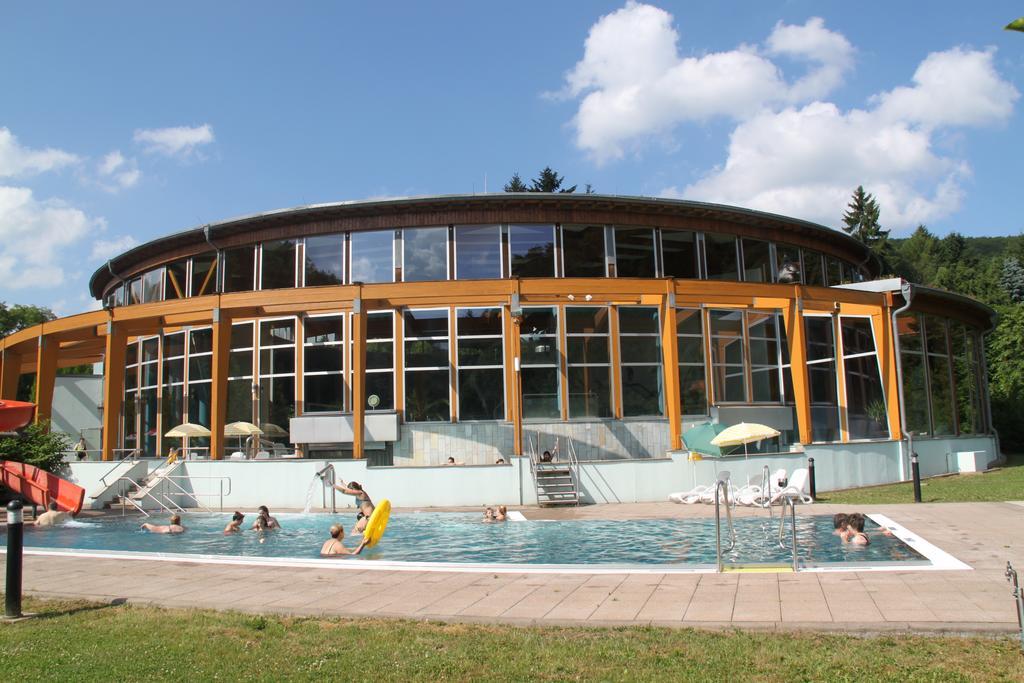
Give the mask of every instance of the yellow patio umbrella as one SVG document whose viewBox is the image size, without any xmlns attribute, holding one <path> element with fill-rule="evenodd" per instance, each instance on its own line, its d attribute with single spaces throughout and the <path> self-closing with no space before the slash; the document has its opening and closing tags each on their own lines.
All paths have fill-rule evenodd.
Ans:
<svg viewBox="0 0 1024 683">
<path fill-rule="evenodd" d="M 756 423 L 741 423 L 726 428 L 712 439 L 710 443 L 719 447 L 743 445 L 745 458 L 747 455 L 747 444 L 779 436 L 780 432 L 772 427 Z"/>
<path fill-rule="evenodd" d="M 272 438 L 280 438 L 288 435 L 288 431 L 277 425 L 272 423 L 264 423 L 261 425 L 262 433 Z"/>
<path fill-rule="evenodd" d="M 223 433 L 227 436 L 244 436 L 259 435 L 264 434 L 262 430 L 254 424 L 248 422 L 240 421 L 227 424 Z"/>
<path fill-rule="evenodd" d="M 164 434 L 168 437 L 207 437 L 211 436 L 210 430 L 204 426 L 192 423 L 185 423 L 176 426 Z"/>
</svg>

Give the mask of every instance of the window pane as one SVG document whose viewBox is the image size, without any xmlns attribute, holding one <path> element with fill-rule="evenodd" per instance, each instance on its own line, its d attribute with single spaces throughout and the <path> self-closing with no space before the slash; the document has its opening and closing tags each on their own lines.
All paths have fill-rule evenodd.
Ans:
<svg viewBox="0 0 1024 683">
<path fill-rule="evenodd" d="M 212 356 L 199 356 L 190 358 L 189 367 L 189 381 L 192 382 L 200 380 L 210 380 L 212 376 Z"/>
<path fill-rule="evenodd" d="M 633 333 L 652 334 L 660 334 L 659 311 L 657 307 L 620 307 L 619 312 L 619 330 L 621 334 Z"/>
<path fill-rule="evenodd" d="M 920 319 L 916 314 L 902 314 L 897 317 L 897 327 L 901 351 L 911 351 L 922 352 L 922 345 Z"/>
<path fill-rule="evenodd" d="M 230 353 L 228 373 L 229 377 L 251 377 L 253 372 L 253 354 L 251 350 L 245 350 L 243 351 L 234 351 Z"/>
<path fill-rule="evenodd" d="M 209 427 L 210 423 L 211 383 L 209 382 L 197 383 L 189 383 L 188 410 L 188 421 L 194 423 Z"/>
<path fill-rule="evenodd" d="M 746 380 L 743 347 L 743 316 L 741 311 L 720 311 L 714 310 L 709 312 L 712 367 L 716 403 L 723 402 L 746 402 Z"/>
<path fill-rule="evenodd" d="M 260 379 L 260 427 L 267 431 L 265 425 L 269 424 L 280 427 L 286 434 L 279 437 L 265 435 L 263 438 L 286 443 L 290 417 L 295 416 L 295 377 L 275 377 Z"/>
<path fill-rule="evenodd" d="M 663 414 L 663 378 L 661 366 L 627 366 L 622 366 L 623 414 L 627 416 L 659 416 Z"/>
<path fill-rule="evenodd" d="M 523 336 L 534 335 L 557 334 L 558 329 L 557 324 L 557 309 L 551 308 L 525 308 L 523 312 L 523 318 L 520 326 Z"/>
<path fill-rule="evenodd" d="M 342 410 L 344 397 L 344 386 L 342 376 L 338 374 L 330 375 L 308 375 L 304 377 L 304 412 L 337 412 Z"/>
<path fill-rule="evenodd" d="M 875 349 L 871 324 L 870 320 L 865 318 L 854 318 L 842 316 L 841 321 L 841 330 L 844 356 L 866 353 L 874 353 Z"/>
<path fill-rule="evenodd" d="M 565 277 L 602 277 L 606 276 L 605 259 L 604 226 L 567 225 L 562 227 L 563 242 L 562 249 L 563 253 L 564 273 Z"/>
<path fill-rule="evenodd" d="M 583 337 L 567 337 L 567 357 L 570 364 L 610 363 L 608 338 L 604 336 L 585 336 Z"/>
<path fill-rule="evenodd" d="M 974 347 L 975 338 L 971 329 L 956 323 L 951 332 L 953 345 L 954 371 L 960 434 L 969 434 L 982 432 L 981 407 L 978 389 L 978 367 Z"/>
<path fill-rule="evenodd" d="M 570 306 L 565 309 L 566 323 L 566 333 L 607 334 L 609 330 L 608 315 L 609 308 L 605 307 L 584 307 Z"/>
<path fill-rule="evenodd" d="M 750 282 L 771 282 L 771 263 L 769 242 L 747 239 L 743 239 L 742 244 L 744 263 L 744 280 Z"/>
<path fill-rule="evenodd" d="M 366 366 L 367 370 L 382 369 L 389 369 L 393 368 L 393 342 L 368 342 L 366 346 Z"/>
<path fill-rule="evenodd" d="M 825 286 L 825 273 L 822 264 L 822 255 L 818 252 L 804 249 L 803 252 L 803 257 L 804 275 L 806 284 L 810 285 Z"/>
<path fill-rule="evenodd" d="M 708 279 L 725 280 L 739 280 L 736 249 L 736 241 L 735 236 L 715 233 L 705 233 L 705 253 L 707 268 L 707 275 Z"/>
<path fill-rule="evenodd" d="M 158 360 L 159 354 L 159 338 L 154 337 L 143 340 L 141 344 L 141 358 L 142 362 L 149 362 Z"/>
<path fill-rule="evenodd" d="M 953 402 L 949 362 L 948 357 L 928 354 L 928 362 L 930 383 L 930 393 L 932 401 L 932 416 L 935 436 L 954 434 L 953 411 Z"/>
<path fill-rule="evenodd" d="M 620 354 L 622 363 L 661 363 L 660 336 L 628 336 L 620 338 Z"/>
<path fill-rule="evenodd" d="M 341 316 L 307 318 L 304 322 L 304 340 L 306 344 L 320 344 L 332 342 L 339 342 L 343 341 L 343 321 Z"/>
<path fill-rule="evenodd" d="M 533 364 L 559 364 L 559 359 L 557 341 L 556 337 L 547 337 L 525 334 L 521 336 L 520 348 L 522 365 Z"/>
<path fill-rule="evenodd" d="M 230 423 L 240 421 L 251 422 L 253 418 L 252 379 L 230 380 L 227 385 L 228 393 L 228 399 L 226 423 Z M 227 437 L 227 443 L 237 446 L 238 438 Z"/>
<path fill-rule="evenodd" d="M 503 362 L 503 339 L 463 339 L 459 338 L 458 343 L 458 363 L 460 367 L 469 366 L 496 365 L 501 366 Z"/>
<path fill-rule="evenodd" d="M 179 359 L 167 360 L 164 361 L 164 367 L 163 384 L 166 385 L 184 382 L 184 358 L 177 358 Z"/>
<path fill-rule="evenodd" d="M 662 229 L 663 270 L 666 277 L 673 277 L 694 279 L 698 277 L 697 270 L 697 256 L 696 233 L 689 231 Z"/>
<path fill-rule="evenodd" d="M 343 284 L 344 279 L 343 264 L 343 255 L 344 235 L 340 234 L 307 237 L 305 243 L 305 286 L 334 285 Z"/>
<path fill-rule="evenodd" d="M 524 418 L 559 418 L 561 407 L 559 389 L 559 372 L 557 368 L 546 368 L 524 367 L 521 372 L 522 394 L 522 404 Z"/>
<path fill-rule="evenodd" d="M 946 320 L 935 316 L 924 316 L 927 349 L 928 353 L 944 355 L 948 355 L 946 340 Z"/>
<path fill-rule="evenodd" d="M 928 406 L 928 396 L 926 388 L 926 376 L 924 362 L 924 356 L 921 354 L 902 352 L 902 365 L 903 385 L 907 415 L 907 430 L 919 435 L 926 435 L 930 433 Z"/>
<path fill-rule="evenodd" d="M 703 363 L 704 359 L 704 347 L 702 338 L 692 337 L 678 337 L 678 350 L 679 362 L 684 363 Z"/>
<path fill-rule="evenodd" d="M 830 286 L 834 286 L 842 283 L 842 263 L 837 259 L 833 257 L 826 257 L 827 275 L 827 284 Z"/>
<path fill-rule="evenodd" d="M 393 314 L 390 312 L 380 312 L 376 313 L 367 313 L 367 339 L 393 339 Z"/>
<path fill-rule="evenodd" d="M 254 289 L 254 248 L 249 246 L 222 251 L 225 265 L 224 292 L 250 291 Z"/>
<path fill-rule="evenodd" d="M 448 337 L 448 311 L 444 309 L 415 309 L 404 311 L 404 332 L 406 338 L 429 337 Z"/>
<path fill-rule="evenodd" d="M 511 273 L 513 277 L 554 277 L 554 250 L 553 225 L 509 225 L 509 242 L 511 258 Z"/>
<path fill-rule="evenodd" d="M 215 293 L 216 289 L 217 275 L 216 277 L 217 263 L 216 254 L 212 253 L 194 256 L 192 260 L 191 296 L 201 296 Z"/>
<path fill-rule="evenodd" d="M 449 354 L 449 342 L 445 340 L 406 340 L 405 345 L 405 367 L 447 367 L 450 361 Z"/>
<path fill-rule="evenodd" d="M 699 335 L 703 335 L 703 325 L 701 311 L 697 309 L 677 309 L 677 334 Z"/>
<path fill-rule="evenodd" d="M 611 416 L 610 390 L 610 368 L 606 366 L 569 366 L 568 371 L 569 406 L 569 418 L 599 418 Z"/>
<path fill-rule="evenodd" d="M 461 279 L 492 279 L 501 277 L 501 255 L 500 226 L 460 226 L 455 228 L 456 252 L 456 278 Z"/>
<path fill-rule="evenodd" d="M 619 277 L 655 277 L 654 232 L 652 228 L 616 228 L 614 232 L 616 251 L 616 272 Z"/>
<path fill-rule="evenodd" d="M 394 381 L 392 372 L 367 372 L 366 377 L 366 410 L 394 410 Z M 373 407 L 371 397 L 377 397 L 377 405 Z"/>
<path fill-rule="evenodd" d="M 162 297 L 161 287 L 164 276 L 164 271 L 162 268 L 146 273 L 143 277 L 143 298 L 145 302 L 153 302 L 160 301 Z"/>
<path fill-rule="evenodd" d="M 305 372 L 339 372 L 343 370 L 344 346 L 339 344 L 327 346 L 308 346 L 304 348 L 304 358 Z"/>
<path fill-rule="evenodd" d="M 169 431 L 172 427 L 184 423 L 184 387 L 180 385 L 170 386 L 165 385 L 162 389 L 161 396 L 162 396 L 161 405 L 164 432 Z M 169 443 L 175 443 L 180 444 L 180 440 L 164 437 L 164 450 L 169 450 Z"/>
<path fill-rule="evenodd" d="M 427 228 L 405 229 L 403 233 L 403 248 L 404 258 L 403 277 L 405 282 L 440 280 L 447 280 L 448 251 L 447 246 L 448 229 L 444 226 L 436 228 Z"/>
<path fill-rule="evenodd" d="M 835 350 L 833 336 L 833 322 L 831 317 L 804 317 L 807 340 L 807 347 L 808 361 L 831 359 L 835 359 Z"/>
<path fill-rule="evenodd" d="M 504 374 L 502 369 L 472 370 L 460 369 L 458 375 L 459 419 L 463 421 L 470 420 L 503 420 L 505 416 L 504 403 Z"/>
<path fill-rule="evenodd" d="M 261 289 L 291 288 L 295 287 L 295 242 L 291 240 L 281 240 L 262 243 Z"/>
<path fill-rule="evenodd" d="M 705 370 L 703 366 L 685 365 L 679 367 L 681 409 L 683 415 L 707 415 L 707 404 Z"/>
<path fill-rule="evenodd" d="M 849 436 L 853 439 L 888 438 L 887 411 L 876 355 L 871 355 L 844 359 L 846 399 Z"/>
<path fill-rule="evenodd" d="M 147 456 L 156 456 L 157 430 L 157 412 L 158 407 L 157 396 L 157 390 L 155 388 L 140 391 L 140 431 L 142 439 L 140 445 Z"/>
<path fill-rule="evenodd" d="M 280 347 L 260 350 L 260 376 L 286 374 L 293 374 L 295 370 L 295 352 L 293 347 Z"/>
<path fill-rule="evenodd" d="M 465 336 L 502 335 L 502 310 L 498 308 L 476 308 L 472 309 L 457 309 L 457 332 L 459 336 Z"/>
<path fill-rule="evenodd" d="M 777 272 L 778 272 L 777 281 L 784 284 L 798 283 L 802 282 L 800 259 L 800 251 L 798 247 L 782 244 L 776 244 Z"/>
<path fill-rule="evenodd" d="M 212 329 L 208 328 L 202 328 L 204 329 L 192 330 L 189 333 L 189 340 L 190 344 L 189 349 L 189 354 L 207 353 L 212 351 Z"/>
<path fill-rule="evenodd" d="M 752 387 L 752 398 L 753 402 L 781 402 L 781 390 L 779 380 L 779 370 L 777 366 L 775 367 L 752 367 L 751 377 Z"/>
<path fill-rule="evenodd" d="M 232 324 L 232 328 L 231 349 L 239 349 L 252 348 L 254 344 L 253 331 L 253 323 Z"/>
<path fill-rule="evenodd" d="M 405 418 L 407 422 L 446 421 L 450 420 L 450 398 L 449 375 L 448 370 L 435 370 L 431 371 L 406 371 L 405 376 L 405 393 L 406 397 Z"/>
<path fill-rule="evenodd" d="M 141 278 L 135 278 L 128 284 L 129 298 L 129 304 L 136 304 L 143 303 L 143 287 Z"/>
<path fill-rule="evenodd" d="M 351 263 L 351 282 L 374 283 L 394 281 L 394 232 L 389 229 L 379 231 L 353 231 L 350 235 Z"/>
<path fill-rule="evenodd" d="M 295 323 L 294 319 L 283 319 L 285 320 L 262 321 L 260 327 L 260 346 L 263 347 L 288 344 L 289 345 L 294 344 L 295 338 Z"/>
</svg>

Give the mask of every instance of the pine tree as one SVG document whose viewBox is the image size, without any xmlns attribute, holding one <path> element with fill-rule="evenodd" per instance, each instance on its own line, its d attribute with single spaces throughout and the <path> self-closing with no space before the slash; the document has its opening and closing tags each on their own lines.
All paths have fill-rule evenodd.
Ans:
<svg viewBox="0 0 1024 683">
<path fill-rule="evenodd" d="M 504 192 L 527 192 L 529 189 L 522 180 L 517 172 L 516 172 L 504 187 Z"/>
<path fill-rule="evenodd" d="M 854 237 L 859 241 L 869 247 L 873 247 L 888 238 L 889 231 L 882 229 L 879 223 L 880 209 L 873 195 L 865 192 L 863 186 L 858 186 L 854 192 L 847 212 L 843 215 L 844 231 Z"/>
<path fill-rule="evenodd" d="M 532 180 L 532 184 L 528 191 L 533 192 L 545 192 L 552 193 L 556 192 L 563 193 L 573 193 L 576 189 L 576 185 L 562 190 L 562 184 L 565 178 L 549 167 L 545 167 L 540 173 L 538 177 Z"/>
<path fill-rule="evenodd" d="M 1024 266 L 1017 257 L 1008 257 L 1003 262 L 1000 277 L 1000 285 L 1010 299 L 1015 303 L 1019 303 L 1024 302 Z"/>
</svg>

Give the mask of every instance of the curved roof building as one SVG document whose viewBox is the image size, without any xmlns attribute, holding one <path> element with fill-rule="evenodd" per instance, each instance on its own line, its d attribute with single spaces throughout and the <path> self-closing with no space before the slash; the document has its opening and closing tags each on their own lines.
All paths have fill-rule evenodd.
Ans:
<svg viewBox="0 0 1024 683">
<path fill-rule="evenodd" d="M 839 231 L 782 216 L 698 202 L 602 195 L 511 193 L 332 203 L 262 213 L 189 229 L 142 244 L 110 260 L 93 274 L 89 287 L 104 309 L 25 329 L 2 340 L 1 396 L 14 399 L 20 373 L 37 372 L 38 417 L 49 416 L 56 367 L 104 360 L 102 457 L 127 449 L 159 456 L 180 445 L 223 459 L 239 446 L 223 429 L 234 421 L 256 423 L 270 455 L 360 459 L 383 465 L 439 465 L 452 455 L 458 462 L 485 464 L 569 440 L 579 460 L 658 458 L 685 447 L 683 432 L 702 422 L 764 422 L 782 432 L 759 449 L 777 453 L 891 451 L 884 480 L 902 477 L 906 431 L 923 441 L 990 437 L 981 336 L 992 325 L 993 311 L 965 297 L 880 279 L 880 264 L 864 246 Z M 186 421 L 210 427 L 210 439 L 163 437 L 170 427 Z"/>
</svg>

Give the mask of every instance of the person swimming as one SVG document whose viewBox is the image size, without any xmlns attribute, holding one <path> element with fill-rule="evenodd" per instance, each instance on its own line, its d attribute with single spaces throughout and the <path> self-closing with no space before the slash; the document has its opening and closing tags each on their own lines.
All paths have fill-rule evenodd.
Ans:
<svg viewBox="0 0 1024 683">
<path fill-rule="evenodd" d="M 258 509 L 258 517 L 262 516 L 265 518 L 267 529 L 272 530 L 277 529 L 278 531 L 281 527 L 277 519 L 271 516 L 266 505 L 261 505 Z M 253 529 L 257 528 L 254 524 Z"/>
<path fill-rule="evenodd" d="M 330 538 L 322 544 L 320 555 L 326 557 L 341 555 L 359 555 L 369 541 L 365 537 L 353 552 L 345 547 L 342 542 L 344 538 L 344 530 L 342 525 L 336 523 L 330 527 Z"/>
<path fill-rule="evenodd" d="M 485 508 L 482 522 L 487 523 L 491 523 L 495 521 L 495 515 L 494 511 L 492 507 L 489 506 Z"/>
<path fill-rule="evenodd" d="M 224 534 L 232 534 L 241 532 L 241 525 L 244 520 L 245 515 L 241 512 L 235 511 L 230 522 L 227 525 L 224 530 Z"/>
<path fill-rule="evenodd" d="M 42 527 L 61 525 L 71 520 L 72 516 L 68 513 L 60 510 L 55 502 L 51 501 L 48 505 L 47 511 L 39 515 L 35 521 L 35 526 Z"/>
<path fill-rule="evenodd" d="M 141 528 L 146 530 L 151 533 L 168 534 L 179 534 L 183 533 L 187 530 L 181 523 L 181 519 L 180 515 L 176 514 L 170 518 L 170 524 L 166 525 L 156 525 L 149 523 L 142 524 Z"/>
<path fill-rule="evenodd" d="M 497 509 L 494 519 L 497 521 L 502 522 L 507 521 L 507 507 L 503 505 L 499 505 Z"/>
<path fill-rule="evenodd" d="M 343 481 L 339 484 L 335 484 L 333 488 L 347 495 L 355 496 L 356 504 L 359 509 L 357 513 L 354 533 L 361 533 L 365 528 L 375 508 L 374 504 L 359 482 L 352 481 L 347 484 Z"/>
<path fill-rule="evenodd" d="M 846 527 L 847 531 L 847 536 L 846 540 L 853 545 L 866 545 L 870 544 L 870 540 L 864 532 L 865 520 L 865 516 L 859 512 L 848 515 Z"/>
</svg>

